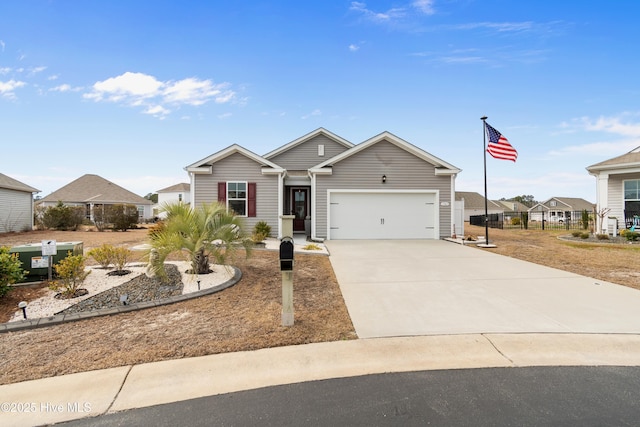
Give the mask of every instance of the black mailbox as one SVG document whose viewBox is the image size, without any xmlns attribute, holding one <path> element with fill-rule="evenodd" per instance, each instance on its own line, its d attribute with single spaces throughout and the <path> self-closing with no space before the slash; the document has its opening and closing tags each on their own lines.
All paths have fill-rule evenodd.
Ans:
<svg viewBox="0 0 640 427">
<path fill-rule="evenodd" d="M 281 271 L 293 271 L 294 255 L 294 246 L 293 239 L 289 237 L 285 237 L 281 239 L 280 250 L 280 267 Z"/>
</svg>

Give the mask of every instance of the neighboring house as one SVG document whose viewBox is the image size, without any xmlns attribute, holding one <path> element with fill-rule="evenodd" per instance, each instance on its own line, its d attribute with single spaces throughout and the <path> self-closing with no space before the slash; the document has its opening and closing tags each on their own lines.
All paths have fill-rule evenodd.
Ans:
<svg viewBox="0 0 640 427">
<path fill-rule="evenodd" d="M 90 174 L 86 174 L 50 194 L 37 202 L 39 206 L 47 207 L 56 206 L 60 201 L 69 206 L 85 206 L 86 218 L 93 220 L 93 214 L 96 209 L 102 209 L 105 205 L 124 204 L 128 204 L 135 205 L 139 211 L 139 220 L 145 220 L 152 217 L 152 208 L 153 202 L 129 191 L 97 175 Z"/>
<path fill-rule="evenodd" d="M 630 152 L 590 166 L 586 168 L 589 173 L 596 177 L 596 210 L 600 212 L 605 209 L 611 209 L 604 217 L 604 224 L 609 224 L 608 218 L 617 218 L 617 227 L 621 229 L 635 225 L 639 227 L 638 219 L 640 215 L 640 146 Z M 598 224 L 597 230 L 608 229 L 601 224 Z"/>
<path fill-rule="evenodd" d="M 497 205 L 503 206 L 505 212 L 527 212 L 529 209 L 529 207 L 521 202 L 505 200 L 494 200 L 494 203 L 499 204 Z"/>
<path fill-rule="evenodd" d="M 469 222 L 471 216 L 490 214 L 499 214 L 504 212 L 505 208 L 501 205 L 491 200 L 487 200 L 487 208 L 485 212 L 485 197 L 476 192 L 467 192 L 455 191 L 455 198 L 457 201 L 464 200 L 464 221 Z"/>
<path fill-rule="evenodd" d="M 281 215 L 293 215 L 294 232 L 305 233 L 314 239 L 437 239 L 451 236 L 453 231 L 455 182 L 459 169 L 388 132 L 384 132 L 356 145 L 324 129 L 320 128 L 262 156 L 256 154 L 238 145 L 232 145 L 186 167 L 191 179 L 191 200 L 194 205 L 217 200 L 245 218 L 249 229 L 262 220 L 270 225 L 275 236 L 281 237 Z"/>
<path fill-rule="evenodd" d="M 33 194 L 41 191 L 0 173 L 0 233 L 25 231 L 33 229 L 34 210 L 33 207 Z"/>
<path fill-rule="evenodd" d="M 171 203 L 182 202 L 186 204 L 190 204 L 191 197 L 190 190 L 190 184 L 186 183 L 180 183 L 157 191 L 158 197 L 157 205 L 154 208 L 154 216 L 164 217 L 166 214 L 160 212 L 164 204 Z"/>
<path fill-rule="evenodd" d="M 528 209 L 530 221 L 542 221 L 543 219 L 550 222 L 561 223 L 572 220 L 580 220 L 582 211 L 586 210 L 591 214 L 594 209 L 594 204 L 581 198 L 553 197 L 545 201 L 538 203 Z"/>
</svg>

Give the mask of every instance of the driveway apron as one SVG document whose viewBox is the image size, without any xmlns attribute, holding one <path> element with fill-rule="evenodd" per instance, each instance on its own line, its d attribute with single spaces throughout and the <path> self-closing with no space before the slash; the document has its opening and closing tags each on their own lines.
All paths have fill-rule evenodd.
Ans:
<svg viewBox="0 0 640 427">
<path fill-rule="evenodd" d="M 527 262 L 442 240 L 337 240 L 325 242 L 330 253 L 330 259 L 357 334 L 361 338 L 448 334 L 487 333 L 640 333 L 640 291 L 626 287 Z"/>
</svg>

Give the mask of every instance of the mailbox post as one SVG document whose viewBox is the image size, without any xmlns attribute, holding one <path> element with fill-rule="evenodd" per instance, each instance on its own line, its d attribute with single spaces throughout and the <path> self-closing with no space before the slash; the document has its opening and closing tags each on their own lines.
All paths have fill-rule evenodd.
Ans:
<svg viewBox="0 0 640 427">
<path fill-rule="evenodd" d="M 294 322 L 293 291 L 293 278 L 294 256 L 294 242 L 292 236 L 292 226 L 291 229 L 291 235 L 286 235 L 282 237 L 280 245 L 279 259 L 282 278 L 282 326 L 293 326 Z M 292 224 L 292 219 L 287 216 L 283 216 L 283 230 L 290 229 L 285 222 L 290 221 Z"/>
<path fill-rule="evenodd" d="M 293 269 L 294 261 L 293 257 L 294 249 L 293 239 L 290 237 L 285 237 L 281 240 L 280 249 L 280 268 L 282 276 L 282 326 L 292 326 L 294 322 L 293 295 Z"/>
</svg>

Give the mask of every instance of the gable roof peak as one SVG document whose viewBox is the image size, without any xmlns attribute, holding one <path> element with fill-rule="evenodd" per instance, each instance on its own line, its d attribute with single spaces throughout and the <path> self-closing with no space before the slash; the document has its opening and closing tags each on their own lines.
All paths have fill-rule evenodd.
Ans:
<svg viewBox="0 0 640 427">
<path fill-rule="evenodd" d="M 347 148 L 347 149 L 352 148 L 354 144 L 332 132 L 322 127 L 320 127 L 286 144 L 279 147 L 264 155 L 263 158 L 269 159 L 274 157 L 297 146 L 318 136 L 322 135 Z"/>
</svg>

